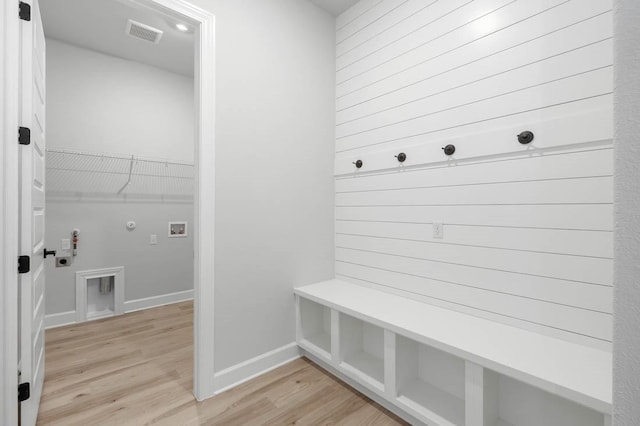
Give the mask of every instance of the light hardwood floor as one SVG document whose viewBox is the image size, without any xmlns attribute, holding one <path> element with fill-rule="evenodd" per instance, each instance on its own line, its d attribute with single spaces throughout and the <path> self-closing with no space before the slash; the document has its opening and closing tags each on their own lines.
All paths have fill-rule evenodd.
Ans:
<svg viewBox="0 0 640 426">
<path fill-rule="evenodd" d="M 192 395 L 192 302 L 186 302 L 81 324 L 46 331 L 46 374 L 38 425 L 137 425 L 150 424 L 173 425 L 324 425 L 330 424 L 353 425 L 398 425 L 406 423 L 305 359 L 297 360 L 206 401 L 197 404 Z"/>
</svg>

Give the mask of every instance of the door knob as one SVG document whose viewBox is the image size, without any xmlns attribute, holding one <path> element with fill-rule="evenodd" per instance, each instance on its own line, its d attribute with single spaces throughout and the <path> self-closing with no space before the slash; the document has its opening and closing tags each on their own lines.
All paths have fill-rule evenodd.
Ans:
<svg viewBox="0 0 640 426">
<path fill-rule="evenodd" d="M 44 249 L 44 256 L 45 260 L 49 255 L 55 256 L 56 255 L 56 251 L 54 250 L 47 250 L 45 247 Z"/>
</svg>

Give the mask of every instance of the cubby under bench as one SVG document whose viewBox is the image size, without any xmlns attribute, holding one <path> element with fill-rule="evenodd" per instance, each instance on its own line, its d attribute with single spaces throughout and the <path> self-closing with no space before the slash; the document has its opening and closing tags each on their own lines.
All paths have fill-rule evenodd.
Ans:
<svg viewBox="0 0 640 426">
<path fill-rule="evenodd" d="M 408 419 L 430 425 L 452 426 L 607 426 L 611 423 L 612 379 L 612 364 L 611 353 L 554 338 L 339 280 L 332 280 L 295 289 L 297 313 L 297 343 L 310 359 L 331 371 L 346 378 L 374 399 Z"/>
</svg>

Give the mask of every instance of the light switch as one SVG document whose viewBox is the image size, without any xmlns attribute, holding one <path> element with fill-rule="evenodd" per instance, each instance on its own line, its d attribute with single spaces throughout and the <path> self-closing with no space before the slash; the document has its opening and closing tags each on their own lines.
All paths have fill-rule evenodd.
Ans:
<svg viewBox="0 0 640 426">
<path fill-rule="evenodd" d="M 61 239 L 60 248 L 62 250 L 70 250 L 71 248 L 71 243 L 70 239 Z"/>
<path fill-rule="evenodd" d="M 150 245 L 156 245 L 157 243 L 157 235 L 153 234 L 151 234 L 150 237 Z"/>
</svg>

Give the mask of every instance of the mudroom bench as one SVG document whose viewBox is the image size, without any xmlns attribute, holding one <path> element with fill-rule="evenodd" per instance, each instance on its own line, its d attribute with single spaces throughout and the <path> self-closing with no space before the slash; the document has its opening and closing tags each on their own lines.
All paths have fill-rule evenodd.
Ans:
<svg viewBox="0 0 640 426">
<path fill-rule="evenodd" d="M 383 405 L 408 418 L 430 425 L 451 426 L 607 426 L 611 423 L 612 381 L 612 364 L 611 353 L 435 306 L 340 280 L 331 280 L 295 289 L 297 320 L 297 343 L 306 355 L 319 365 L 345 378 Z"/>
</svg>

